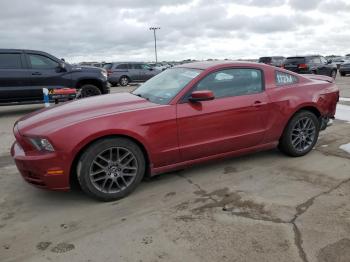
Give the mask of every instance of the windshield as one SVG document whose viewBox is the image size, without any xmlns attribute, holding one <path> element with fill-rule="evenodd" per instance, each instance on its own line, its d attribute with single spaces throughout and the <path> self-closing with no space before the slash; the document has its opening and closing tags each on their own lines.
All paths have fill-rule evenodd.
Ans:
<svg viewBox="0 0 350 262">
<path fill-rule="evenodd" d="M 155 76 L 143 84 L 137 89 L 132 93 L 149 100 L 154 103 L 161 104 L 166 104 L 170 102 L 189 82 L 200 74 L 201 70 L 196 69 L 182 68 L 172 68 L 174 69 L 169 69 Z"/>
</svg>

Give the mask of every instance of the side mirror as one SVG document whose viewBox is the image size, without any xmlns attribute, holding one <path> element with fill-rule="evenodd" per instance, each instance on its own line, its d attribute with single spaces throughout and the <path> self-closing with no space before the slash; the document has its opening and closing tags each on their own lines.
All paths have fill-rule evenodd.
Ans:
<svg viewBox="0 0 350 262">
<path fill-rule="evenodd" d="M 195 102 L 206 101 L 213 100 L 215 97 L 212 91 L 208 90 L 205 90 L 201 91 L 196 91 L 192 92 L 192 93 L 189 99 L 191 102 Z"/>
<path fill-rule="evenodd" d="M 57 68 L 57 71 L 60 72 L 65 72 L 66 70 L 65 64 L 63 61 L 61 64 L 60 62 Z"/>
<path fill-rule="evenodd" d="M 332 60 L 327 60 L 327 64 L 331 64 L 332 62 Z"/>
</svg>

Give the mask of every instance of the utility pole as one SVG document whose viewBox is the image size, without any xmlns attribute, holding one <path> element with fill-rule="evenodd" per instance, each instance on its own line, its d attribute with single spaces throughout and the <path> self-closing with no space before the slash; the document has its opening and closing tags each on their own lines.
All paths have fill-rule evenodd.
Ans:
<svg viewBox="0 0 350 262">
<path fill-rule="evenodd" d="M 161 28 L 159 27 L 150 27 L 149 30 L 153 30 L 154 34 L 154 41 L 155 55 L 156 63 L 158 62 L 157 53 L 157 49 L 156 34 L 156 30 L 158 30 Z"/>
</svg>

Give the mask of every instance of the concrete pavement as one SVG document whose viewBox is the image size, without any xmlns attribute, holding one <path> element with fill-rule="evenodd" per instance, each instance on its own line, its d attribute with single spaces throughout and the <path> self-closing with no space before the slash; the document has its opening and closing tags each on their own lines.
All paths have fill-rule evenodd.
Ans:
<svg viewBox="0 0 350 262">
<path fill-rule="evenodd" d="M 97 261 L 208 261 L 329 262 L 350 262 L 350 160 L 350 154 L 338 148 L 350 142 L 350 124 L 343 121 L 335 121 L 334 125 L 322 133 L 316 147 L 309 155 L 299 158 L 286 157 L 276 150 L 210 163 L 181 171 L 165 174 L 143 182 L 133 194 L 122 200 L 110 203 L 100 203 L 92 200 L 79 191 L 65 193 L 45 191 L 34 188 L 23 181 L 4 147 L 11 143 L 11 126 L 17 117 L 38 106 L 29 106 L 20 111 L 11 109 L 1 116 L 2 155 L 0 159 L 0 261 Z M 348 89 L 345 83 L 342 92 L 346 93 Z"/>
</svg>

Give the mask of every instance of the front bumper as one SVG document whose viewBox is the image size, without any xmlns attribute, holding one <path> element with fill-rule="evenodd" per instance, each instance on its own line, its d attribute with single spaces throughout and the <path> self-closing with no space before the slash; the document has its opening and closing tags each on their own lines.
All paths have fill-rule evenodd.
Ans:
<svg viewBox="0 0 350 262">
<path fill-rule="evenodd" d="M 58 153 L 50 153 L 30 155 L 26 155 L 26 154 L 18 142 L 15 142 L 12 146 L 11 150 L 11 154 L 15 161 L 16 165 L 24 180 L 33 185 L 40 188 L 52 190 L 64 191 L 68 191 L 70 187 L 69 180 L 69 169 L 65 165 L 65 161 L 56 154 Z"/>
</svg>

